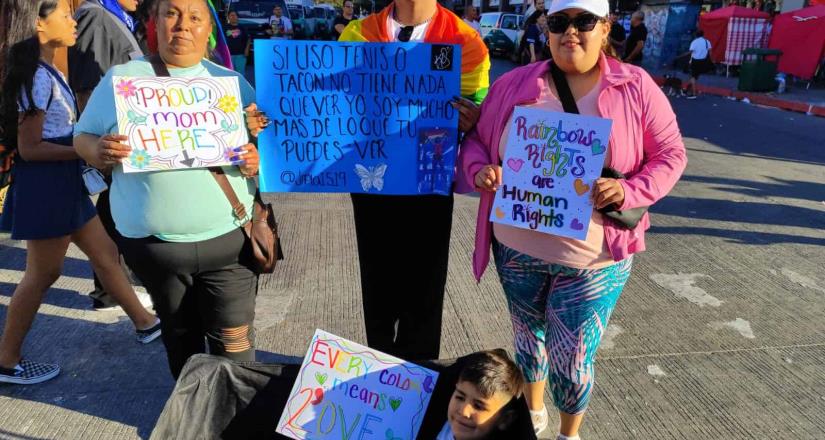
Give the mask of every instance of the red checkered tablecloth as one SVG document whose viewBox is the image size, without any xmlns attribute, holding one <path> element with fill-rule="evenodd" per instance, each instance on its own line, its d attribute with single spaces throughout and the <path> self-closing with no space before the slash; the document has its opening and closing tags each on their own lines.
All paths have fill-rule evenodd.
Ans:
<svg viewBox="0 0 825 440">
<path fill-rule="evenodd" d="M 767 20 L 760 18 L 747 18 L 735 17 L 730 20 L 728 27 L 727 44 L 725 55 L 724 64 L 731 65 L 740 65 L 742 62 L 742 51 L 748 48 L 762 48 L 767 46 L 768 39 L 770 31 L 770 26 Z"/>
</svg>

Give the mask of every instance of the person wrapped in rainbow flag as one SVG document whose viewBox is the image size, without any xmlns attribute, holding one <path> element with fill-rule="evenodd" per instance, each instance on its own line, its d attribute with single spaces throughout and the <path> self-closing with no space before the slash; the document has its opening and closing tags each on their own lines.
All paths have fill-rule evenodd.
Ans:
<svg viewBox="0 0 825 440">
<path fill-rule="evenodd" d="M 453 208 L 453 196 L 450 188 L 448 196 L 438 195 L 394 196 L 362 194 L 351 194 L 352 199 L 358 247 L 367 340 L 370 347 L 410 360 L 439 358 L 444 292 L 446 281 Z M 439 5 L 436 0 L 396 0 L 380 12 L 349 23 L 340 36 L 339 41 L 364 42 L 416 42 L 461 45 L 461 96 L 452 103 L 459 113 L 459 130 L 466 133 L 474 128 L 479 116 L 478 106 L 487 94 L 489 83 L 490 58 L 486 47 L 478 33 L 450 11 Z M 392 214 L 393 222 L 385 220 L 388 213 Z"/>
</svg>

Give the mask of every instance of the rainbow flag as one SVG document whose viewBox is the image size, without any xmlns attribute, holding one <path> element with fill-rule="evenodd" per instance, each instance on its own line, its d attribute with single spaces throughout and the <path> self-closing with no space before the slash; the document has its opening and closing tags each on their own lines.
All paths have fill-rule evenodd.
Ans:
<svg viewBox="0 0 825 440">
<path fill-rule="evenodd" d="M 488 50 L 479 34 L 454 14 L 440 5 L 437 5 L 437 11 L 430 23 L 425 36 L 425 43 L 450 44 L 460 45 L 462 53 L 461 78 L 461 95 L 479 104 L 486 97 L 489 86 L 489 80 L 490 60 Z M 391 42 L 386 27 L 387 20 L 392 11 L 393 5 L 391 4 L 377 14 L 373 14 L 363 19 L 350 22 L 341 35 L 338 41 L 367 42 Z"/>
<path fill-rule="evenodd" d="M 231 70 L 233 67 L 231 57 L 219 17 L 212 1 L 213 0 L 207 0 L 210 8 L 214 24 L 212 33 L 209 38 L 209 46 L 213 51 L 217 59 L 214 61 Z"/>
</svg>

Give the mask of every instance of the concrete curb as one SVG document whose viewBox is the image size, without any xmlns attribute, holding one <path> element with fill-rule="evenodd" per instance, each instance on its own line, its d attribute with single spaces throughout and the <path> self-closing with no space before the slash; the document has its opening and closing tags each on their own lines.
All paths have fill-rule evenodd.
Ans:
<svg viewBox="0 0 825 440">
<path fill-rule="evenodd" d="M 759 93 L 745 92 L 718 87 L 706 86 L 699 84 L 697 86 L 700 93 L 724 97 L 731 97 L 740 100 L 747 98 L 751 103 L 790 111 L 798 112 L 821 117 L 825 117 L 825 106 L 815 105 L 803 102 L 779 99 Z M 661 86 L 665 83 L 665 78 L 660 76 L 653 76 L 654 80 Z"/>
</svg>

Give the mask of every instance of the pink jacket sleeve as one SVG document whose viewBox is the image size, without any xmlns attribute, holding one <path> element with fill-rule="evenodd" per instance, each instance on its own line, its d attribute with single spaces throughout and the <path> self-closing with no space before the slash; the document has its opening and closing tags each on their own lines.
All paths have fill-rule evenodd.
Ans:
<svg viewBox="0 0 825 440">
<path fill-rule="evenodd" d="M 475 191 L 474 179 L 479 170 L 486 165 L 499 162 L 497 157 L 494 161 L 490 154 L 493 141 L 495 127 L 498 123 L 497 119 L 500 113 L 499 107 L 502 103 L 502 95 L 503 83 L 506 82 L 506 75 L 492 85 L 487 96 L 481 105 L 479 121 L 474 128 L 466 135 L 461 144 L 457 161 L 458 161 L 455 192 L 462 194 Z"/>
<path fill-rule="evenodd" d="M 620 210 L 652 205 L 670 192 L 681 176 L 687 164 L 686 150 L 677 124 L 676 117 L 666 96 L 657 86 L 650 76 L 645 74 L 642 80 L 643 107 L 642 112 L 642 126 L 644 159 L 640 170 L 630 178 L 620 181 L 625 193 L 625 200 Z"/>
</svg>

